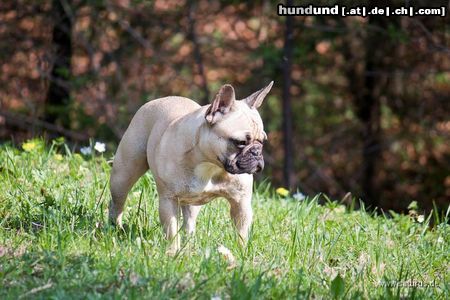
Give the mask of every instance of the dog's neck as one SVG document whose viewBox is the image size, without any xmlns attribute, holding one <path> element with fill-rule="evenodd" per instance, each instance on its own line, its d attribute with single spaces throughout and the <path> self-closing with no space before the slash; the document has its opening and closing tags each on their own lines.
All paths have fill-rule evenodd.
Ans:
<svg viewBox="0 0 450 300">
<path fill-rule="evenodd" d="M 196 128 L 189 145 L 185 145 L 188 150 L 184 153 L 184 159 L 189 162 L 194 167 L 203 164 L 208 163 L 217 167 L 225 172 L 222 165 L 218 159 L 214 157 L 209 157 L 203 150 L 200 146 L 200 138 L 202 131 L 209 130 L 207 129 L 210 125 L 206 123 L 205 114 L 208 106 L 204 106 L 200 108 L 200 109 L 185 116 L 182 118 L 188 120 L 191 126 L 189 133 L 192 134 L 192 128 L 195 127 Z"/>
</svg>

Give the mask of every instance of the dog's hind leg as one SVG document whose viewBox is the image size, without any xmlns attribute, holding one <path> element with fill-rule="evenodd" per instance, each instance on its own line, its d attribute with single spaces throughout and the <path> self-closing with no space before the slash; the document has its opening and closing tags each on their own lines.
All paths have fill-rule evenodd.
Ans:
<svg viewBox="0 0 450 300">
<path fill-rule="evenodd" d="M 131 141 L 132 136 L 126 132 L 119 146 L 114 159 L 112 171 L 111 170 L 110 182 L 111 200 L 109 210 L 109 217 L 110 221 L 118 225 L 122 226 L 122 215 L 127 196 L 131 188 L 136 182 L 149 168 L 146 157 L 145 145 L 137 145 L 136 142 Z"/>
</svg>

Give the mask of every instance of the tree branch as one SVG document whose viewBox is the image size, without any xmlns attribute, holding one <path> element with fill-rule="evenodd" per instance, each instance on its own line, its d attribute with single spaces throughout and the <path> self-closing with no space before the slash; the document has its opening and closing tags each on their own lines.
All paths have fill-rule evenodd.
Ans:
<svg viewBox="0 0 450 300">
<path fill-rule="evenodd" d="M 75 132 L 58 125 L 55 125 L 48 122 L 21 114 L 17 114 L 3 110 L 0 110 L 0 116 L 4 117 L 7 125 L 8 124 L 27 130 L 30 128 L 30 125 L 40 127 L 45 129 L 49 131 L 57 133 L 70 139 L 76 141 L 89 141 L 89 136 L 84 134 Z"/>
</svg>

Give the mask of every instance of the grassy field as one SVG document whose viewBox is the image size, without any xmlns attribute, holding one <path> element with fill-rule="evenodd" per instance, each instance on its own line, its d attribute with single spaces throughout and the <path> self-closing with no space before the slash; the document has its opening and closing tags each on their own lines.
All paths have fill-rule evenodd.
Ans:
<svg viewBox="0 0 450 300">
<path fill-rule="evenodd" d="M 185 238 L 183 251 L 174 258 L 165 255 L 166 245 L 158 220 L 155 185 L 150 173 L 143 177 L 130 193 L 124 218 L 128 226 L 126 230 L 119 230 L 107 225 L 106 212 L 109 199 L 108 180 L 110 165 L 110 154 L 84 156 L 72 152 L 60 141 L 46 147 L 38 140 L 23 145 L 25 150 L 4 146 L 0 148 L 0 299 L 34 298 L 128 298 L 132 299 L 151 298 L 249 299 L 322 298 L 409 298 L 450 299 L 450 240 L 449 211 L 422 216 L 387 213 L 369 214 L 362 209 L 354 210 L 319 196 L 301 201 L 279 195 L 266 183 L 256 187 L 253 204 L 254 210 L 254 224 L 247 248 L 240 248 L 229 219 L 228 206 L 225 200 L 219 199 L 203 207 L 198 223 L 196 237 L 190 241 Z"/>
</svg>

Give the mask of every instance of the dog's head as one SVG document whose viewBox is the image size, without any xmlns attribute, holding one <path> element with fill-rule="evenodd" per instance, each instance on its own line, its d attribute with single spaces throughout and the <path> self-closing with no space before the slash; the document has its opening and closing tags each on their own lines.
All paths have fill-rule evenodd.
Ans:
<svg viewBox="0 0 450 300">
<path fill-rule="evenodd" d="M 232 86 L 228 84 L 221 87 L 214 100 L 207 110 L 205 116 L 208 132 L 205 139 L 202 139 L 201 146 L 204 151 L 209 154 L 209 157 L 217 162 L 228 172 L 232 174 L 239 174 L 246 173 L 253 174 L 260 171 L 264 168 L 264 161 L 262 153 L 263 143 L 268 137 L 264 131 L 262 120 L 257 110 L 272 87 L 273 81 L 270 84 L 246 98 L 239 101 L 235 99 L 235 92 Z"/>
</svg>

